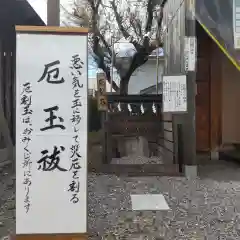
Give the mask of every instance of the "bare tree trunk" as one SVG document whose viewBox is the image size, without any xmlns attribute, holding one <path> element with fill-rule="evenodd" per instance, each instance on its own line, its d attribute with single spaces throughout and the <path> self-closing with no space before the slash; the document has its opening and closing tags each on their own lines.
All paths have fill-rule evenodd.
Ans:
<svg viewBox="0 0 240 240">
<path fill-rule="evenodd" d="M 130 78 L 122 78 L 120 82 L 120 95 L 128 95 L 128 87 Z"/>
</svg>

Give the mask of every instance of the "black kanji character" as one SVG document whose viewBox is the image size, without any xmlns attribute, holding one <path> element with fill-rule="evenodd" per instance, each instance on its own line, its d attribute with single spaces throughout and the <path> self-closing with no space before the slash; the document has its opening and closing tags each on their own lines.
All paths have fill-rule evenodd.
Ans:
<svg viewBox="0 0 240 240">
<path fill-rule="evenodd" d="M 78 161 L 80 160 L 76 158 L 76 159 L 73 160 L 71 165 L 70 170 L 74 169 L 77 170 L 81 169 L 81 167 Z"/>
<path fill-rule="evenodd" d="M 74 158 L 72 157 L 76 156 L 80 158 L 81 157 L 79 153 L 79 145 L 77 144 L 73 145 L 72 145 L 70 149 L 71 149 L 72 154 L 70 158 Z"/>
<path fill-rule="evenodd" d="M 81 107 L 82 105 L 82 104 L 80 100 L 80 99 L 77 98 L 73 100 L 72 103 L 73 103 L 72 108 Z"/>
<path fill-rule="evenodd" d="M 23 164 L 22 162 L 23 168 L 29 167 L 28 168 L 30 167 L 32 162 L 31 162 L 30 158 L 26 158 L 25 160 L 24 158 Z"/>
<path fill-rule="evenodd" d="M 31 100 L 31 96 L 25 95 L 26 94 L 22 95 L 21 99 L 20 100 L 20 105 L 26 105 L 30 106 L 32 102 Z"/>
<path fill-rule="evenodd" d="M 43 131 L 55 128 L 59 128 L 63 130 L 65 129 L 65 126 L 64 126 L 60 124 L 55 124 L 54 126 L 54 120 L 58 118 L 60 122 L 64 122 L 63 118 L 62 117 L 58 117 L 54 115 L 54 111 L 56 111 L 60 108 L 57 106 L 55 106 L 50 108 L 44 109 L 44 112 L 48 112 L 50 113 L 50 117 L 45 120 L 45 122 L 49 122 L 49 126 L 42 128 L 39 130 Z"/>
<path fill-rule="evenodd" d="M 59 154 L 60 154 L 62 150 L 63 151 L 66 149 L 62 146 L 60 146 L 60 151 L 55 145 L 54 148 L 52 155 L 48 155 L 48 150 L 45 150 L 41 151 L 41 152 L 43 156 L 37 163 L 39 164 L 38 170 L 42 169 L 42 171 L 52 171 L 56 169 L 63 172 L 67 171 L 67 169 L 65 169 L 59 166 L 60 159 Z"/>
<path fill-rule="evenodd" d="M 73 123 L 76 125 L 78 125 L 79 124 L 81 120 L 81 116 L 78 114 L 73 114 L 71 119 L 70 119 L 72 122 Z"/>
<path fill-rule="evenodd" d="M 69 184 L 69 188 L 68 191 L 75 192 L 79 192 L 80 185 L 78 181 L 74 181 L 74 180 Z"/>
<path fill-rule="evenodd" d="M 84 64 L 82 60 L 81 59 L 77 53 L 76 55 L 72 56 L 72 61 L 74 69 L 81 69 Z"/>
<path fill-rule="evenodd" d="M 107 103 L 105 99 L 106 98 L 101 98 L 99 99 L 100 103 L 99 101 L 100 105 L 105 106 Z"/>
<path fill-rule="evenodd" d="M 72 84 L 74 89 L 75 88 L 83 88 L 83 84 L 80 84 L 78 77 L 74 76 L 73 79 Z M 74 75 L 73 72 L 72 75 Z"/>
<path fill-rule="evenodd" d="M 32 109 L 29 108 L 29 106 L 25 106 L 23 109 L 23 111 L 22 116 L 31 115 L 33 113 Z"/>
<path fill-rule="evenodd" d="M 55 84 L 59 84 L 64 82 L 65 81 L 64 78 L 58 79 L 59 75 L 59 69 L 58 67 L 52 68 L 53 67 L 61 63 L 60 62 L 59 60 L 55 61 L 45 65 L 45 67 L 42 77 L 37 81 L 40 82 L 45 79 L 46 76 L 46 80 L 48 83 Z"/>
<path fill-rule="evenodd" d="M 26 82 L 28 83 L 23 84 L 23 88 L 24 87 L 22 92 L 21 94 L 21 96 L 24 92 L 29 94 L 32 93 L 31 86 L 30 82 Z"/>
</svg>

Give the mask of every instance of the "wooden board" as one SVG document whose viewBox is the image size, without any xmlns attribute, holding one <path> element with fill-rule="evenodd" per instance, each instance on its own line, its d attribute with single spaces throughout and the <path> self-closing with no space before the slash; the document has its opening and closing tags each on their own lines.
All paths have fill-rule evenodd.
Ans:
<svg viewBox="0 0 240 240">
<path fill-rule="evenodd" d="M 73 27 L 65 27 L 47 26 L 16 26 L 15 29 L 18 32 L 39 32 L 60 33 L 75 33 L 79 34 L 83 33 L 86 34 L 88 33 L 88 29 L 87 28 Z"/>
<path fill-rule="evenodd" d="M 210 130 L 210 118 L 209 113 L 210 109 L 209 96 L 209 91 L 210 91 L 208 82 L 201 82 L 197 84 L 197 87 L 198 93 L 196 97 L 196 143 L 197 151 L 208 151 L 210 148 L 210 138 L 209 134 Z"/>
<path fill-rule="evenodd" d="M 222 68 L 221 64 L 222 60 L 221 61 L 222 57 L 225 57 L 221 51 L 215 43 L 213 42 L 212 50 L 211 69 L 211 79 L 210 83 L 211 93 L 211 143 L 211 149 L 214 150 L 219 147 L 222 143 Z"/>
<path fill-rule="evenodd" d="M 33 211 L 34 214 L 29 217 L 30 218 L 23 219 L 22 217 L 22 220 L 26 220 L 27 221 L 20 221 L 23 225 L 19 227 L 19 225 L 17 231 L 19 233 L 29 233 L 27 234 L 18 234 L 15 238 L 15 239 L 24 240 L 28 240 L 32 239 L 41 240 L 80 240 L 87 239 L 87 236 L 85 232 L 87 231 L 86 226 L 87 221 L 86 220 L 86 213 L 85 216 L 81 217 L 81 210 L 80 212 L 76 212 L 76 210 L 70 211 L 69 206 L 67 206 L 65 214 L 61 213 L 64 215 L 60 222 L 57 222 L 62 224 L 62 227 L 59 224 L 58 228 L 53 229 L 51 222 L 51 218 L 49 223 L 45 225 L 44 226 L 44 221 L 46 224 L 46 220 L 56 215 L 50 213 L 49 215 L 45 214 L 43 214 L 44 218 L 42 218 L 41 214 L 41 210 L 37 213 Z M 65 32 L 63 28 L 47 27 L 43 28 L 39 27 L 32 27 L 34 28 L 28 27 L 16 27 L 16 30 L 24 33 L 27 32 L 33 33 L 37 32 L 41 32 L 41 34 L 43 34 L 47 35 L 47 38 L 52 37 L 51 35 L 55 35 L 51 32 L 55 32 L 55 34 L 61 33 L 62 32 L 71 34 L 72 33 L 80 33 L 79 36 L 74 36 L 77 37 L 84 38 L 84 41 L 82 43 L 86 42 L 86 44 L 82 44 L 83 48 L 86 46 L 86 51 L 87 49 L 87 39 L 86 35 L 84 32 L 84 37 L 81 36 L 82 31 L 77 31 L 79 30 L 74 31 L 74 29 L 66 29 L 66 31 Z M 29 223 L 34 222 L 34 220 L 42 220 L 35 224 L 35 226 L 42 226 L 40 225 L 42 224 L 43 225 L 42 229 L 34 228 L 34 227 L 34 223 L 32 228 L 28 226 L 27 220 L 29 219 Z M 69 228 L 65 229 L 70 233 L 66 234 L 65 233 L 57 234 L 53 234 L 51 233 L 57 232 L 61 232 L 63 226 L 64 227 L 66 227 L 67 223 L 69 223 Z M 30 44 L 18 44 L 18 50 L 21 49 L 20 46 L 27 46 L 27 49 Z M 73 224 L 74 220 L 70 221 L 72 216 L 73 219 L 74 217 L 74 213 L 77 214 L 75 219 L 77 219 L 77 221 L 75 221 L 75 225 Z M 82 56 L 83 61 L 87 62 L 87 51 L 86 54 Z M 33 234 L 37 232 L 47 232 L 51 234 Z M 86 92 L 85 90 L 83 97 L 84 96 L 86 95 L 85 100 L 87 99 L 87 88 L 86 86 L 85 88 Z M 57 192 L 55 187 L 54 193 L 52 199 L 55 199 Z M 82 105 L 86 107 L 85 108 L 84 112 L 87 113 L 87 102 Z M 19 53 L 23 52 L 27 52 L 25 51 L 19 51 L 17 56 L 18 56 L 17 60 L 21 59 Z M 86 206 L 86 201 L 79 205 L 80 207 L 83 206 L 87 207 Z M 79 49 L 79 40 L 75 41 L 77 45 L 77 49 Z M 86 171 L 84 171 L 84 173 L 85 177 L 80 179 L 85 179 L 87 181 Z M 85 196 L 83 199 L 84 200 L 86 199 L 86 190 L 84 190 L 83 193 Z M 75 231 L 83 232 L 77 234 L 73 234 L 70 232 L 77 232 Z M 29 37 L 33 34 L 21 34 Z M 21 81 L 18 79 L 24 79 L 24 76 L 18 77 L 20 77 L 16 80 Z M 84 145 L 87 146 L 87 138 L 83 138 L 86 139 Z M 81 49 L 80 47 L 80 52 L 84 53 L 84 49 Z M 49 208 L 52 208 L 54 213 L 54 204 Z M 85 159 L 87 162 L 87 155 L 85 152 L 84 156 L 86 156 Z M 84 222 L 81 227 L 81 220 L 83 220 L 84 218 Z M 18 63 L 17 66 L 17 70 L 19 70 L 20 69 Z M 25 66 L 29 65 L 28 63 L 24 62 Z M 51 42 L 54 43 L 54 48 L 56 44 L 50 39 Z M 68 54 L 70 49 L 66 49 Z M 81 128 L 86 130 L 86 126 L 83 126 L 85 127 Z M 60 190 L 60 194 L 63 192 L 61 188 Z M 65 217 L 66 222 L 62 221 Z M 71 39 L 71 46 L 73 42 L 71 37 Z M 49 33 L 52 33 L 51 34 L 45 34 L 45 32 Z M 66 40 L 66 36 L 64 36 L 64 40 Z M 43 42 L 43 38 L 39 41 Z M 47 46 L 50 44 L 49 43 L 44 45 Z M 83 71 L 87 71 L 86 67 Z M 83 79 L 87 81 L 87 77 Z M 66 89 L 61 89 L 59 90 L 63 91 Z M 19 216 L 23 216 L 24 215 L 18 214 Z M 75 226 L 71 229 L 70 229 L 73 225 L 74 225 Z M 64 51 L 61 47 L 60 50 Z M 73 88 L 72 87 L 71 85 L 69 89 Z M 54 51 L 58 53 L 60 52 L 58 51 Z M 87 118 L 85 122 L 86 124 L 87 122 Z M 65 179 L 62 176 L 61 179 Z M 37 196 L 35 199 L 39 199 Z M 86 135 L 87 137 L 87 133 L 85 130 Z M 82 85 L 87 86 L 87 84 Z M 20 193 L 22 192 L 20 188 Z M 40 209 L 36 207 L 35 209 Z M 39 225 L 39 222 L 41 222 L 41 224 Z M 28 227 L 25 229 L 26 225 Z M 46 230 L 44 230 L 48 228 L 50 229 Z M 75 54 L 75 51 L 72 53 Z M 58 56 L 56 57 L 60 57 L 62 56 Z M 87 114 L 85 114 L 86 118 Z M 82 133 L 85 131 L 81 131 Z M 20 135 L 16 133 L 18 136 Z M 41 185 L 37 185 L 40 186 L 41 188 Z M 35 40 L 34 43 L 36 43 Z M 87 76 L 86 73 L 85 76 Z M 31 176 L 33 176 L 32 173 Z M 66 215 L 69 214 L 69 216 Z M 61 100 L 61 95 L 60 98 Z M 86 152 L 86 147 L 85 150 Z M 19 172 L 21 171 L 16 171 Z M 45 175 L 44 178 L 46 177 Z M 85 212 L 87 211 L 82 211 Z"/>
<path fill-rule="evenodd" d="M 196 150 L 201 152 L 210 150 L 210 77 L 211 71 L 210 73 L 211 62 L 210 64 L 211 58 L 211 40 L 201 27 L 197 24 L 198 49 L 197 68 L 196 81 L 197 85 L 196 106 Z"/>
<path fill-rule="evenodd" d="M 54 234 L 50 235 L 46 234 L 33 234 L 31 235 L 18 235 L 16 236 L 16 240 L 84 240 L 88 239 L 87 235 L 81 234 Z"/>
<path fill-rule="evenodd" d="M 208 151 L 216 149 L 217 147 L 221 145 L 222 133 L 222 102 L 221 98 L 222 94 L 221 57 L 222 53 L 216 44 L 198 24 L 197 30 L 198 40 L 198 57 L 197 80 L 196 113 L 196 143 L 197 151 Z"/>
</svg>

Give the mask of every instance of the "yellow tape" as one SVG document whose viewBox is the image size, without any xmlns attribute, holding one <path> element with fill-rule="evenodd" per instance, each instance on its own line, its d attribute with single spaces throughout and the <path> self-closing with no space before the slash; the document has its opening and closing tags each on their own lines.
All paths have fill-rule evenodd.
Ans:
<svg viewBox="0 0 240 240">
<path fill-rule="evenodd" d="M 213 40 L 218 46 L 222 51 L 228 58 L 236 68 L 240 71 L 240 65 L 238 63 L 228 52 L 219 42 L 211 33 L 207 28 L 207 27 L 200 22 L 198 21 L 199 23 L 203 28 L 206 32 Z"/>
</svg>

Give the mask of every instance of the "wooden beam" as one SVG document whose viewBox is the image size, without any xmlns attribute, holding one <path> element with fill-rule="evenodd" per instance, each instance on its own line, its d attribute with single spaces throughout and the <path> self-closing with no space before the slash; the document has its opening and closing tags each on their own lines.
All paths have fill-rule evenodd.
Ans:
<svg viewBox="0 0 240 240">
<path fill-rule="evenodd" d="M 47 33 L 67 33 L 86 34 L 88 33 L 88 29 L 87 28 L 73 27 L 65 27 L 47 26 L 16 26 L 15 28 L 16 32 L 37 32 L 42 33 L 40 32 Z"/>
<path fill-rule="evenodd" d="M 50 240 L 87 240 L 88 238 L 86 234 L 30 234 L 28 235 L 17 235 L 16 240 Z"/>
<path fill-rule="evenodd" d="M 117 102 L 126 103 L 158 103 L 162 103 L 162 94 L 156 95 L 121 95 L 111 94 L 107 94 L 108 103 L 119 103 Z"/>
</svg>

